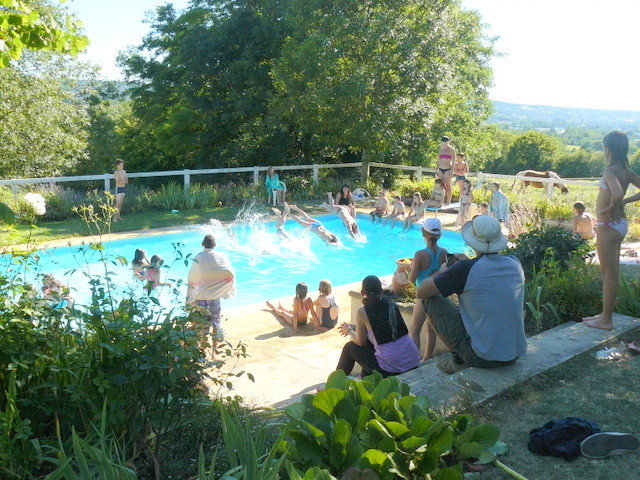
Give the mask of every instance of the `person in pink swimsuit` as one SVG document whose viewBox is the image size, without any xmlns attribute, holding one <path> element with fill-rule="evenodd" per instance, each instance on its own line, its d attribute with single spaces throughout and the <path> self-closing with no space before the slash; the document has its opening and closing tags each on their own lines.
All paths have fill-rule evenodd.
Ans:
<svg viewBox="0 0 640 480">
<path fill-rule="evenodd" d="M 456 157 L 456 153 L 454 148 L 449 143 L 450 140 L 448 136 L 441 136 L 441 144 L 438 155 L 438 159 L 436 171 L 436 177 L 442 180 L 442 183 L 444 191 L 444 205 L 447 205 L 451 203 L 452 195 L 452 184 L 454 160 Z"/>
<path fill-rule="evenodd" d="M 601 313 L 595 316 L 583 318 L 583 323 L 589 327 L 609 330 L 613 329 L 613 320 L 614 306 L 619 286 L 619 259 L 622 241 L 627 232 L 627 220 L 623 209 L 626 204 L 640 200 L 640 193 L 624 198 L 630 183 L 640 189 L 640 176 L 630 169 L 628 161 L 629 140 L 625 133 L 616 130 L 604 136 L 604 157 L 608 164 L 600 181 L 600 187 L 596 202 L 596 245 L 603 282 L 603 308 Z"/>
</svg>

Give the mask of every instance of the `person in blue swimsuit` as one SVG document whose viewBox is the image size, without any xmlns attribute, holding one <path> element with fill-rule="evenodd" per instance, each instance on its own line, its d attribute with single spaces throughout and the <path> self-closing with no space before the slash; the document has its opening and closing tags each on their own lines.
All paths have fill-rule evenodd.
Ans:
<svg viewBox="0 0 640 480">
<path fill-rule="evenodd" d="M 339 311 L 339 307 L 335 298 L 332 293 L 332 286 L 329 280 L 321 280 L 319 284 L 319 295 L 314 303 L 315 309 L 314 321 L 321 330 L 325 331 L 336 326 L 338 319 Z"/>
<path fill-rule="evenodd" d="M 413 259 L 409 279 L 418 287 L 426 279 L 439 271 L 441 267 L 446 261 L 447 250 L 438 246 L 437 242 L 440 238 L 442 233 L 442 226 L 440 220 L 436 218 L 427 218 L 424 222 L 421 230 L 424 238 L 427 244 L 426 248 L 416 252 Z M 419 299 L 415 304 L 412 319 L 412 323 L 410 329 L 410 335 L 419 350 L 420 348 L 420 336 L 423 325 L 426 319 L 426 315 L 421 302 Z M 424 353 L 422 359 L 424 361 L 428 360 L 432 357 L 436 341 L 435 331 L 429 322 L 427 330 L 427 339 Z"/>
</svg>

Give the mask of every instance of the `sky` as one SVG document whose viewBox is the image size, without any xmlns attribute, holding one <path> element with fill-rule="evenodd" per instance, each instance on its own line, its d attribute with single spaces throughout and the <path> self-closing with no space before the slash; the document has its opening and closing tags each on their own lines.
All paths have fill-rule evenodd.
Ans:
<svg viewBox="0 0 640 480">
<path fill-rule="evenodd" d="M 491 64 L 494 71 L 494 85 L 490 91 L 491 100 L 532 105 L 547 105 L 580 108 L 593 108 L 640 111 L 640 97 L 637 93 L 640 64 L 637 60 L 637 50 L 640 45 L 640 35 L 636 33 L 640 10 L 640 0 L 461 0 L 463 8 L 479 11 L 485 26 L 485 35 L 497 38 L 494 48 L 502 55 L 493 59 Z M 144 22 L 145 12 L 167 2 L 160 0 L 67 0 L 66 5 L 83 23 L 91 44 L 81 58 L 101 66 L 103 78 L 118 79 L 123 78 L 115 60 L 118 52 L 129 46 L 139 45 L 149 28 Z M 188 0 L 172 0 L 178 10 L 188 5 Z"/>
</svg>

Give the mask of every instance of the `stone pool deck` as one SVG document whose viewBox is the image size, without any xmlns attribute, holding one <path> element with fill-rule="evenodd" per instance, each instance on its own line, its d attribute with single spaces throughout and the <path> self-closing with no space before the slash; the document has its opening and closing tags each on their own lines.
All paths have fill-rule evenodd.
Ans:
<svg viewBox="0 0 640 480">
<path fill-rule="evenodd" d="M 231 394 L 240 394 L 250 405 L 279 408 L 298 401 L 304 393 L 312 393 L 324 384 L 328 375 L 334 370 L 346 339 L 334 330 L 321 333 L 304 326 L 298 335 L 288 336 L 288 328 L 264 307 L 255 305 L 227 311 L 223 324 L 227 337 L 232 343 L 241 339 L 246 343 L 249 357 L 238 361 L 235 370 L 244 370 L 254 375 L 255 383 L 244 376 L 231 380 L 235 387 Z M 402 380 L 410 384 L 413 393 L 427 395 L 436 409 L 451 409 L 459 405 L 475 405 L 490 399 L 511 387 L 590 350 L 595 349 L 629 331 L 637 330 L 640 337 L 640 320 L 616 314 L 614 318 L 615 330 L 609 331 L 588 328 L 579 323 L 569 322 L 528 339 L 528 354 L 510 366 L 493 369 L 468 368 L 453 375 L 446 374 L 437 369 L 434 359 L 420 365 L 417 369 L 399 376 Z M 349 291 L 360 287 L 357 283 L 334 289 L 341 307 L 341 318 L 348 321 L 350 300 Z M 291 302 L 291 297 L 282 298 L 284 306 Z"/>
</svg>

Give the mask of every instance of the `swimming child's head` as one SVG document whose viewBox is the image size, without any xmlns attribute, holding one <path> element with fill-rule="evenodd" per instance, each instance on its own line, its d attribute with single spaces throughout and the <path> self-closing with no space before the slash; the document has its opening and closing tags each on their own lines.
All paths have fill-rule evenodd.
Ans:
<svg viewBox="0 0 640 480">
<path fill-rule="evenodd" d="M 133 263 L 140 263 L 145 259 L 146 255 L 146 251 L 143 249 L 136 249 L 134 255 Z"/>
<path fill-rule="evenodd" d="M 155 267 L 160 267 L 163 263 L 163 259 L 158 255 L 153 255 L 150 260 L 151 265 Z"/>
<path fill-rule="evenodd" d="M 322 280 L 319 282 L 319 286 L 318 288 L 320 293 L 324 295 L 328 295 L 330 294 L 332 290 L 332 286 L 329 280 Z"/>
<path fill-rule="evenodd" d="M 307 297 L 308 293 L 308 287 L 306 283 L 302 282 L 296 285 L 295 289 L 296 293 L 296 297 L 303 299 Z"/>
<path fill-rule="evenodd" d="M 576 202 L 573 204 L 573 208 L 576 213 L 580 215 L 582 215 L 584 212 L 586 208 L 583 202 Z"/>
</svg>

